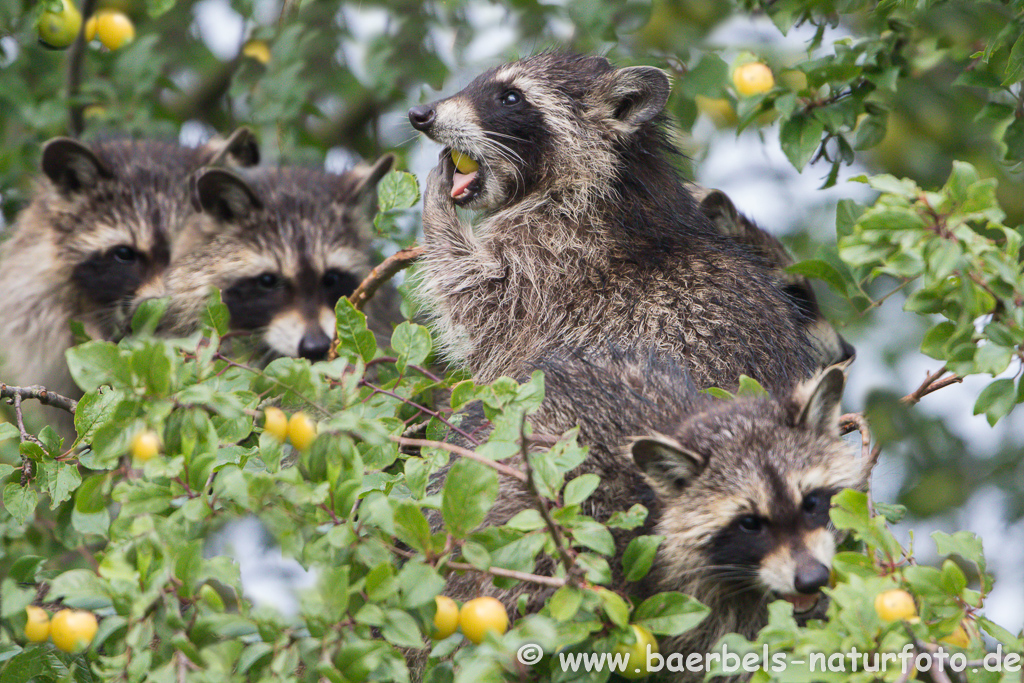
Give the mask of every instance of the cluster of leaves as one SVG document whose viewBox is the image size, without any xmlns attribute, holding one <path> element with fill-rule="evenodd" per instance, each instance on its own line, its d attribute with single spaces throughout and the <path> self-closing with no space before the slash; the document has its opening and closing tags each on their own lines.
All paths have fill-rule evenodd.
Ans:
<svg viewBox="0 0 1024 683">
<path fill-rule="evenodd" d="M 1005 216 L 996 198 L 996 181 L 981 178 L 972 165 L 957 161 L 947 183 L 937 191 L 925 191 L 909 180 L 883 175 L 859 179 L 882 194 L 869 209 L 844 200 L 839 211 L 839 260 L 819 260 L 800 263 L 795 270 L 825 278 L 843 295 L 871 306 L 863 287 L 883 275 L 897 280 L 896 290 L 914 286 L 903 307 L 932 321 L 921 346 L 923 353 L 945 362 L 946 369 L 958 375 L 982 374 L 1001 375 L 1013 364 L 1013 377 L 993 380 L 977 399 L 975 414 L 984 413 L 992 425 L 1024 399 L 1024 386 L 1019 385 L 1024 337 L 1024 273 L 1020 262 L 1021 230 L 1004 225 Z"/>
<path fill-rule="evenodd" d="M 480 461 L 457 459 L 440 491 L 430 481 L 450 458 L 444 448 L 401 449 L 399 443 L 410 430 L 441 440 L 455 427 L 449 411 L 432 410 L 431 395 L 459 378 L 439 378 L 427 368 L 433 344 L 426 329 L 407 321 L 395 329 L 388 352 L 378 348 L 360 313 L 343 299 L 338 306 L 339 359 L 317 363 L 283 357 L 262 368 L 227 359 L 219 349 L 226 311 L 217 303 L 206 317 L 219 325 L 186 340 L 166 341 L 138 335 L 118 343 L 89 341 L 68 353 L 73 376 L 88 391 L 76 409 L 77 444 L 66 452 L 51 428 L 19 444 L 23 465 L 3 464 L 5 503 L 0 519 L 4 541 L 0 651 L 3 680 L 182 680 L 408 680 L 403 649 L 422 649 L 447 571 L 531 571 L 538 552 L 555 552 L 554 537 L 537 512 L 521 514 L 504 527 L 475 531 L 497 495 L 497 471 L 486 464 L 518 451 L 523 413 L 538 406 L 544 395 L 541 375 L 521 386 L 507 379 L 482 387 L 464 381 L 453 386 L 456 406 L 479 401 L 494 427 L 489 439 L 477 447 Z M 631 609 L 621 596 L 598 585 L 610 582 L 614 547 L 607 527 L 580 514 L 580 504 L 600 483 L 592 476 L 563 481 L 586 455 L 571 436 L 532 458 L 539 496 L 547 502 L 561 537 L 578 549 L 579 580 L 549 579 L 563 584 L 544 614 L 521 620 L 507 637 L 459 652 L 460 680 L 496 680 L 519 642 L 606 648 L 627 637 Z M 255 513 L 285 553 L 317 574 L 317 587 L 302 595 L 297 616 L 250 605 L 231 559 L 208 556 L 203 547 L 214 529 Z M 64 655 L 47 645 L 22 647 L 25 607 L 41 596 L 49 603 L 91 610 L 100 617 L 100 630 L 86 656 Z M 684 595 L 666 594 L 640 604 L 631 617 L 659 634 L 681 633 L 703 617 L 703 608 Z M 307 411 L 319 420 L 319 435 L 310 449 L 297 454 L 258 426 L 261 406 Z M 142 464 L 130 460 L 130 438 L 144 428 L 160 433 L 164 453 Z M 640 577 L 649 569 L 657 543 L 637 542 L 623 560 L 629 576 Z M 647 513 L 639 506 L 609 521 L 609 527 L 632 528 L 642 523 Z M 463 642 L 458 635 L 436 645 L 434 658 L 447 657 Z M 435 680 L 451 679 L 451 663 L 433 667 Z M 18 430 L 5 426 L 0 436 L 17 442 Z"/>
<path fill-rule="evenodd" d="M 992 583 L 987 571 L 980 539 L 967 532 L 932 534 L 938 553 L 945 558 L 939 568 L 916 564 L 912 548 L 904 549 L 889 531 L 888 524 L 897 522 L 905 511 L 899 506 L 877 504 L 880 514 L 872 510 L 867 495 L 847 489 L 834 498 L 831 516 L 837 528 L 848 530 L 860 547 L 838 553 L 833 562 L 836 585 L 828 591 L 831 598 L 826 622 L 814 622 L 801 629 L 784 603 L 769 605 L 769 623 L 753 642 L 734 635 L 722 639 L 736 653 L 770 653 L 760 672 L 752 679 L 759 682 L 833 681 L 847 683 L 906 680 L 914 667 L 946 674 L 945 680 L 967 680 L 988 683 L 1019 681 L 1021 661 L 1012 656 L 1024 652 L 1024 640 L 979 614 Z M 880 594 L 897 589 L 907 591 L 914 599 L 918 614 L 894 620 L 878 612 L 875 600 Z M 982 633 L 999 645 L 998 654 L 987 652 Z M 977 588 L 970 588 L 968 575 L 977 581 Z M 901 661 L 896 655 L 905 651 L 911 656 Z M 955 632 L 964 640 L 957 642 Z"/>
</svg>

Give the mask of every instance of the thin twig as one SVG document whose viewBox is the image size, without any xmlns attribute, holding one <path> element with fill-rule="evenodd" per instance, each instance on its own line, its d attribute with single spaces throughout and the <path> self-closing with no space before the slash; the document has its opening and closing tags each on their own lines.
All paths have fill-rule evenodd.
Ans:
<svg viewBox="0 0 1024 683">
<path fill-rule="evenodd" d="M 458 571 L 474 571 L 488 574 L 499 577 L 512 579 L 554 587 L 563 587 L 568 583 L 565 579 L 557 577 L 551 577 L 495 567 L 491 567 L 485 570 L 473 566 L 469 564 L 457 562 L 448 562 L 444 565 L 450 569 Z"/>
<path fill-rule="evenodd" d="M 963 378 L 955 375 L 945 379 L 940 382 L 939 379 L 945 375 L 949 370 L 944 366 L 933 373 L 928 374 L 920 386 L 914 391 L 900 399 L 901 403 L 908 405 L 914 405 L 919 402 L 925 396 L 951 384 L 962 382 Z"/>
<path fill-rule="evenodd" d="M 69 118 L 68 123 L 69 134 L 73 137 L 80 137 L 84 126 L 83 105 L 74 101 L 78 96 L 81 84 L 84 58 L 87 42 L 85 36 L 85 26 L 95 9 L 98 0 L 84 0 L 81 9 L 81 14 L 83 21 L 78 34 L 67 53 L 68 58 L 67 85 L 68 114 Z"/>
<path fill-rule="evenodd" d="M 520 433 L 520 451 L 526 473 L 526 486 L 533 498 L 536 507 L 544 520 L 553 539 L 559 556 L 568 576 L 573 577 L 575 568 L 575 561 L 573 556 L 565 546 L 564 538 L 559 527 L 552 518 L 546 502 L 540 495 L 534 477 L 534 472 L 528 457 L 528 440 L 525 433 L 526 417 L 525 413 L 522 417 Z"/>
<path fill-rule="evenodd" d="M 485 457 L 471 450 L 449 443 L 430 440 L 410 438 L 392 435 L 389 439 L 403 446 L 418 447 L 422 448 L 427 447 L 438 448 L 483 464 L 495 470 L 500 474 L 513 478 L 525 483 L 527 482 L 527 476 L 521 471 Z"/>
<path fill-rule="evenodd" d="M 491 567 L 487 569 L 482 569 L 466 563 L 450 561 L 444 563 L 444 569 L 456 571 L 471 571 L 494 576 L 555 587 L 561 587 L 567 584 L 565 579 L 534 574 L 496 567 Z M 388 545 L 390 552 L 407 559 L 415 558 L 417 553 Z"/>
<path fill-rule="evenodd" d="M 364 379 L 360 380 L 360 384 L 369 387 L 373 392 L 383 394 L 399 400 L 415 408 L 421 412 L 437 419 L 449 428 L 460 434 L 474 445 L 479 445 L 480 441 L 449 421 L 439 413 L 389 390 L 384 389 L 375 385 Z"/>
<path fill-rule="evenodd" d="M 21 442 L 29 441 L 43 447 L 42 442 L 35 436 L 27 432 L 24 423 L 21 405 L 22 398 L 20 394 L 15 393 L 12 398 L 15 414 L 17 426 L 20 433 Z M 26 475 L 25 469 L 28 465 L 24 462 L 22 478 L 25 479 Z"/>
<path fill-rule="evenodd" d="M 61 409 L 74 415 L 77 405 L 77 401 L 48 390 L 44 386 L 36 385 L 26 387 L 14 386 L 0 383 L 0 398 L 12 399 L 16 395 L 23 399 L 34 399 L 45 405 Z"/>
<path fill-rule="evenodd" d="M 875 462 L 871 460 L 871 433 L 867 421 L 861 413 L 848 413 L 840 416 L 840 423 L 848 434 L 851 430 L 850 425 L 859 430 L 862 438 L 862 458 L 867 459 L 870 463 L 870 467 L 873 468 Z"/>
<path fill-rule="evenodd" d="M 381 286 L 399 272 L 411 265 L 423 255 L 424 249 L 421 245 L 400 250 L 377 265 L 348 298 L 357 310 L 361 310 L 366 303 Z"/>
</svg>

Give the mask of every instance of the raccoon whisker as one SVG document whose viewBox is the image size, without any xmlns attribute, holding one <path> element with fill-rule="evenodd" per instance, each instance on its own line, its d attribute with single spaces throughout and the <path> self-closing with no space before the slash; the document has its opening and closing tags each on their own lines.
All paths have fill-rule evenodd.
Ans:
<svg viewBox="0 0 1024 683">
<path fill-rule="evenodd" d="M 486 135 L 491 136 L 500 137 L 511 140 L 516 141 L 529 143 L 527 139 L 516 136 L 509 134 L 496 131 L 487 131 Z"/>
</svg>

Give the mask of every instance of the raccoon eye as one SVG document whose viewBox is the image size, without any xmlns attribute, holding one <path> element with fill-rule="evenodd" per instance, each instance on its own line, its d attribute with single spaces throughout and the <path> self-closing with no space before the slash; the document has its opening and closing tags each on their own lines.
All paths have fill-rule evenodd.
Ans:
<svg viewBox="0 0 1024 683">
<path fill-rule="evenodd" d="M 802 502 L 802 508 L 806 514 L 810 514 L 823 513 L 828 506 L 830 501 L 828 497 L 817 491 L 809 493 L 805 496 Z"/>
<path fill-rule="evenodd" d="M 264 289 L 273 289 L 279 284 L 279 279 L 277 275 L 270 273 L 264 273 L 256 278 L 256 282 L 258 286 Z"/>
<path fill-rule="evenodd" d="M 115 260 L 121 263 L 128 264 L 134 263 L 138 258 L 138 253 L 133 248 L 123 245 L 114 248 L 112 254 Z"/>
<path fill-rule="evenodd" d="M 743 532 L 752 533 L 757 533 L 763 530 L 764 524 L 763 520 L 759 517 L 753 515 L 749 515 L 740 518 L 738 521 L 738 525 Z"/>
<path fill-rule="evenodd" d="M 514 106 L 519 104 L 523 99 L 522 94 L 517 90 L 513 89 L 509 89 L 502 94 L 499 99 L 502 105 L 507 106 Z"/>
</svg>

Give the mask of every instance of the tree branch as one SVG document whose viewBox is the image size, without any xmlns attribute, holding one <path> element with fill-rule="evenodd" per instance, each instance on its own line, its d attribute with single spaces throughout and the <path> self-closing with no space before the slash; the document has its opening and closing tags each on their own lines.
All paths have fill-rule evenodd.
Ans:
<svg viewBox="0 0 1024 683">
<path fill-rule="evenodd" d="M 68 130 L 70 135 L 77 138 L 81 135 L 84 125 L 83 113 L 84 107 L 81 103 L 74 102 L 80 92 L 85 51 L 87 44 L 85 37 L 85 25 L 94 12 L 97 4 L 97 0 L 84 0 L 81 7 L 82 25 L 79 30 L 78 35 L 68 51 L 67 89 L 68 111 Z"/>
<path fill-rule="evenodd" d="M 543 585 L 559 588 L 567 584 L 567 580 L 556 577 L 551 577 L 495 567 L 491 567 L 485 570 L 473 566 L 469 564 L 458 562 L 448 562 L 444 565 L 452 570 L 461 571 L 474 571 L 504 578 L 508 578 Z"/>
<path fill-rule="evenodd" d="M 35 385 L 26 387 L 12 386 L 0 382 L 0 398 L 13 399 L 16 395 L 20 400 L 29 399 L 38 400 L 41 404 L 64 410 L 74 415 L 78 401 L 53 392 L 40 385 Z"/>
<path fill-rule="evenodd" d="M 400 250 L 375 267 L 352 294 L 349 299 L 357 310 L 361 310 L 366 303 L 381 286 L 399 272 L 413 264 L 424 253 L 424 249 L 421 245 Z"/>
<path fill-rule="evenodd" d="M 495 470 L 500 474 L 513 478 L 525 483 L 527 482 L 527 476 L 519 470 L 489 459 L 473 451 L 450 443 L 421 439 L 416 439 L 398 436 L 390 436 L 391 440 L 403 446 L 418 447 L 428 447 L 439 448 L 460 456 L 479 462 Z"/>
</svg>

